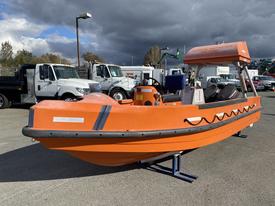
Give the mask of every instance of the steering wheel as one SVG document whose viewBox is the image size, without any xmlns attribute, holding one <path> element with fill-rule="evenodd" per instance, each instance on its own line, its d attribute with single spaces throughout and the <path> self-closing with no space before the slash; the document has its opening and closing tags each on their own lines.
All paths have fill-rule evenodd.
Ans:
<svg viewBox="0 0 275 206">
<path fill-rule="evenodd" d="M 145 79 L 148 80 L 153 80 L 151 87 L 152 86 L 160 86 L 161 85 L 160 82 L 153 78 L 152 77 L 148 77 L 148 78 Z"/>
</svg>

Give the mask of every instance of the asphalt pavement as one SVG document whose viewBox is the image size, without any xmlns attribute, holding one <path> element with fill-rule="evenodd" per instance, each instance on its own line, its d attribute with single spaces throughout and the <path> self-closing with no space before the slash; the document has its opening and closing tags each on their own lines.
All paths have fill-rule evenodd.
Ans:
<svg viewBox="0 0 275 206">
<path fill-rule="evenodd" d="M 56 206 L 63 205 L 171 205 L 247 205 L 251 206 L 266 205 L 275 205 L 275 92 L 261 92 L 263 108 L 260 122 L 256 123 L 253 128 L 249 128 L 244 131 L 248 138 L 231 137 L 221 142 L 198 149 L 183 155 L 182 170 L 198 176 L 197 180 L 192 183 L 188 183 L 172 177 L 135 166 L 113 167 L 101 167 L 81 161 L 61 152 L 51 151 L 21 134 L 22 127 L 27 124 L 28 108 L 15 108 L 0 110 L 0 206 L 13 205 L 52 205 Z M 166 166 L 170 166 L 171 160 L 162 163 Z"/>
</svg>

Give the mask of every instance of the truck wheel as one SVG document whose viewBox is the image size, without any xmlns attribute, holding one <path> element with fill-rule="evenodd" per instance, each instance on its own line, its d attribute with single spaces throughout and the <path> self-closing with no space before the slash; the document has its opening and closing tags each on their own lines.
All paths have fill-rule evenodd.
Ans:
<svg viewBox="0 0 275 206">
<path fill-rule="evenodd" d="M 118 100 L 122 100 L 127 98 L 127 96 L 125 92 L 123 90 L 118 88 L 114 88 L 110 93 L 110 95 L 113 99 Z"/>
<path fill-rule="evenodd" d="M 8 99 L 5 95 L 1 94 L 0 95 L 0 109 L 2 109 L 10 107 L 11 105 Z"/>
<path fill-rule="evenodd" d="M 74 101 L 76 98 L 73 94 L 66 94 L 62 96 L 61 99 L 65 101 L 70 102 Z"/>
</svg>

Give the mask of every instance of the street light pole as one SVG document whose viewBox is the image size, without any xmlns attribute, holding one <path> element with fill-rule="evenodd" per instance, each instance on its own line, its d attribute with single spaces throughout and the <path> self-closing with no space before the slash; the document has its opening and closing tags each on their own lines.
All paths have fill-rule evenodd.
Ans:
<svg viewBox="0 0 275 206">
<path fill-rule="evenodd" d="M 76 30 L 77 44 L 77 55 L 78 69 L 80 68 L 80 57 L 79 42 L 79 37 L 78 26 L 79 28 L 78 23 L 79 17 L 76 17 Z"/>
<path fill-rule="evenodd" d="M 78 20 L 81 19 L 85 19 L 90 18 L 93 16 L 89 13 L 84 13 L 80 15 L 81 16 L 76 17 L 76 30 L 77 46 L 77 54 L 78 68 L 80 68 L 80 52 L 79 37 L 79 30 L 78 32 L 79 25 Z"/>
</svg>

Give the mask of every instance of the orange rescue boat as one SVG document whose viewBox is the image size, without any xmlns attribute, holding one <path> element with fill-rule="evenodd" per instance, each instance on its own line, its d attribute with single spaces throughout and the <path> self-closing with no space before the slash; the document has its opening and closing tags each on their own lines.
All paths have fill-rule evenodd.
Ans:
<svg viewBox="0 0 275 206">
<path fill-rule="evenodd" d="M 255 96 L 247 98 L 245 84 L 242 83 L 243 97 L 214 102 L 195 104 L 180 101 L 180 99 L 176 99 L 172 102 L 161 96 L 153 86 L 140 86 L 136 88 L 134 100 L 125 100 L 118 102 L 101 93 L 93 93 L 76 102 L 55 101 L 45 100 L 30 108 L 29 125 L 23 128 L 23 134 L 39 141 L 45 146 L 50 149 L 63 151 L 83 160 L 99 165 L 114 166 L 129 164 L 168 153 L 197 148 L 221 141 L 231 136 L 258 121 L 260 117 L 261 101 L 254 88 Z M 193 48 L 187 54 L 184 61 L 192 65 L 198 65 L 198 69 L 202 64 L 233 62 L 238 67 L 241 82 L 243 78 L 242 72 L 247 70 L 246 64 L 250 61 L 248 50 L 244 42 L 233 43 Z"/>
</svg>

